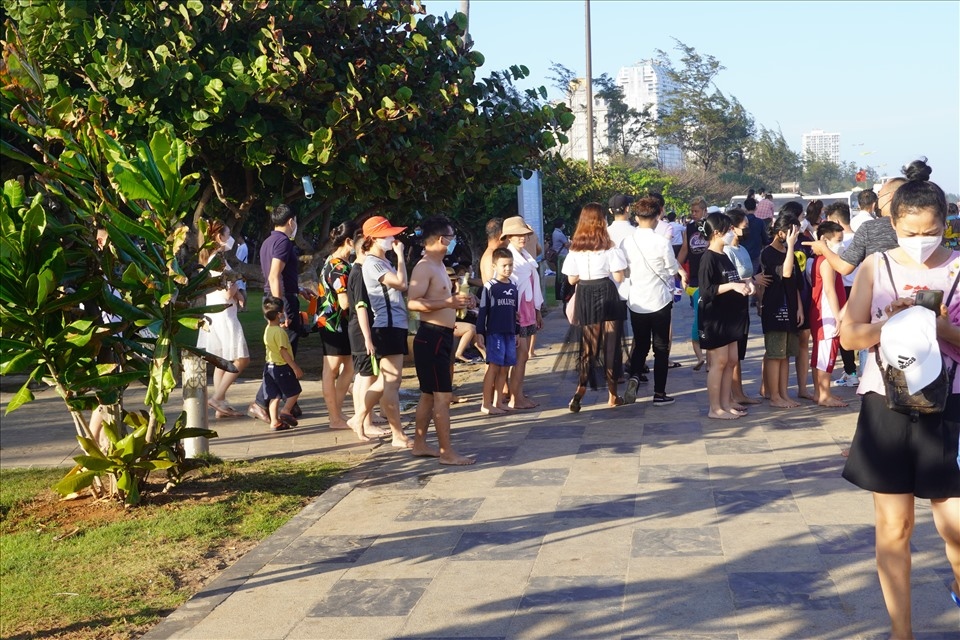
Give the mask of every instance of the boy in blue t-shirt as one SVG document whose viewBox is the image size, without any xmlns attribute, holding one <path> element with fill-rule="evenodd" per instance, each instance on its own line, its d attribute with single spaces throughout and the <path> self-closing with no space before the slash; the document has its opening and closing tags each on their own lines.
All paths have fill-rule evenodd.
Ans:
<svg viewBox="0 0 960 640">
<path fill-rule="evenodd" d="M 506 413 L 509 409 L 502 393 L 509 368 L 517 363 L 518 288 L 511 278 L 513 267 L 513 256 L 507 248 L 497 248 L 492 255 L 495 277 L 485 284 L 480 301 L 477 322 L 477 344 L 486 350 L 488 366 L 484 377 L 481 413 L 494 415 Z"/>
</svg>

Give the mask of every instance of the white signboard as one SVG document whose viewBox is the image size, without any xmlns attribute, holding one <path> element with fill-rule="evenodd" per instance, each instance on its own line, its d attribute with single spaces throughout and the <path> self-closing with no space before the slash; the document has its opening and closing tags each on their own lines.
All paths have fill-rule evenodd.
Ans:
<svg viewBox="0 0 960 640">
<path fill-rule="evenodd" d="M 519 213 L 527 224 L 531 226 L 539 239 L 541 248 L 546 246 L 544 240 L 544 225 L 542 199 L 542 185 L 540 171 L 533 171 L 529 179 L 521 179 L 518 189 L 518 205 Z M 527 250 L 534 249 L 528 245 Z"/>
</svg>

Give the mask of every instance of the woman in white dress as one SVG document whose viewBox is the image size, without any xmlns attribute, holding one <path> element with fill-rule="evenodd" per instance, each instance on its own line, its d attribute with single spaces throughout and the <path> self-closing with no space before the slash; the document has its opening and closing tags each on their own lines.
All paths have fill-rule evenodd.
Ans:
<svg viewBox="0 0 960 640">
<path fill-rule="evenodd" d="M 236 278 L 224 277 L 224 287 L 206 294 L 206 306 L 229 304 L 227 308 L 220 312 L 207 314 L 198 336 L 198 347 L 233 363 L 237 372 L 231 372 L 218 368 L 214 370 L 213 381 L 214 385 L 213 392 L 208 399 L 208 405 L 215 410 L 217 418 L 238 417 L 244 415 L 228 404 L 226 400 L 227 391 L 249 362 L 249 351 L 237 313 L 239 296 Z M 217 248 L 211 251 L 207 250 L 201 252 L 200 258 L 204 264 L 208 264 L 218 255 L 225 251 L 230 238 L 230 229 L 220 221 L 212 221 L 208 228 L 208 233 L 216 240 Z M 224 261 L 224 272 L 211 271 L 211 275 L 220 276 L 231 270 Z"/>
</svg>

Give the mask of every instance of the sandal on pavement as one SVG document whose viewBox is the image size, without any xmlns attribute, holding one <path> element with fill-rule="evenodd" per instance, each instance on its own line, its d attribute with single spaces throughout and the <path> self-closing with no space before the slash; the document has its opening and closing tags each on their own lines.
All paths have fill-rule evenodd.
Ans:
<svg viewBox="0 0 960 640">
<path fill-rule="evenodd" d="M 279 415 L 279 420 L 283 423 L 291 427 L 294 427 L 298 426 L 298 421 L 291 413 L 287 413 L 281 412 Z"/>
<path fill-rule="evenodd" d="M 668 368 L 678 368 L 682 366 L 682 364 L 678 362 L 670 362 L 668 366 Z"/>
<path fill-rule="evenodd" d="M 576 395 L 575 395 L 570 402 L 568 406 L 569 410 L 574 413 L 578 413 L 581 409 L 581 397 Z"/>
<path fill-rule="evenodd" d="M 701 360 L 693 367 L 693 371 L 700 371 L 706 363 L 706 360 Z"/>
</svg>

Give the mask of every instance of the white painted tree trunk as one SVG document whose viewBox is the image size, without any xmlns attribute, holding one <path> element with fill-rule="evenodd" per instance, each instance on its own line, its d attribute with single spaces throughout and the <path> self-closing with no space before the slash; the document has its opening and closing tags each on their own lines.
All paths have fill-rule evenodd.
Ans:
<svg viewBox="0 0 960 640">
<path fill-rule="evenodd" d="M 206 361 L 192 353 L 182 351 L 183 375 L 182 379 L 183 387 L 183 407 L 186 414 L 186 427 L 191 428 L 207 428 L 207 386 Z M 209 440 L 204 437 L 183 439 L 186 458 L 195 458 L 200 455 L 209 453 Z"/>
</svg>

